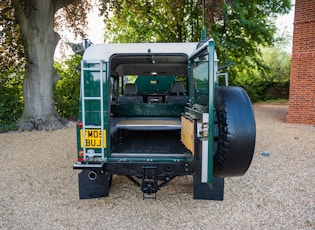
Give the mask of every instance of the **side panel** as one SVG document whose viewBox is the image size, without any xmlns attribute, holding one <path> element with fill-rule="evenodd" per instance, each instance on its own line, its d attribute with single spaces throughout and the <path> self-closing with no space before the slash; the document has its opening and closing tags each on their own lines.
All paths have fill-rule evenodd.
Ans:
<svg viewBox="0 0 315 230">
<path fill-rule="evenodd" d="M 83 60 L 81 63 L 81 78 L 79 119 L 82 123 L 82 128 L 77 128 L 78 157 L 78 161 L 97 162 L 105 162 L 109 154 L 107 142 L 109 138 L 108 107 L 109 109 L 108 96 L 109 83 L 107 73 L 108 63 L 98 60 Z"/>
</svg>

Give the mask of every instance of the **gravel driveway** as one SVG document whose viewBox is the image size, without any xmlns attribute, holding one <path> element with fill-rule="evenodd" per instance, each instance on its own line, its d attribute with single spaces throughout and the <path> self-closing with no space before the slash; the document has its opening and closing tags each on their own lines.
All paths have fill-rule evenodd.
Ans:
<svg viewBox="0 0 315 230">
<path fill-rule="evenodd" d="M 157 193 L 157 200 L 143 200 L 141 191 L 123 176 L 114 176 L 112 186 L 109 197 L 87 200 L 78 200 L 77 176 L 79 171 L 72 170 L 72 166 L 76 159 L 75 127 L 53 132 L 33 132 L 21 133 L 13 132 L 0 135 L 0 166 L 1 170 L 0 181 L 0 229 L 139 229 L 315 229 L 315 127 L 311 125 L 286 124 L 287 105 L 263 104 L 254 104 L 257 130 L 256 150 L 251 167 L 245 176 L 225 179 L 225 188 L 224 201 L 215 201 L 193 200 L 193 183 L 192 176 L 179 177 L 175 179 Z M 267 157 L 259 154 L 266 150 L 272 154 Z"/>
</svg>

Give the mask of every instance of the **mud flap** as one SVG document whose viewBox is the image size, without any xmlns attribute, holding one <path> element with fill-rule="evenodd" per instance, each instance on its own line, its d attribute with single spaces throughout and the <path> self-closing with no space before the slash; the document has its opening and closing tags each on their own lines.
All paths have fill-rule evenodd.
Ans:
<svg viewBox="0 0 315 230">
<path fill-rule="evenodd" d="M 193 197 L 194 199 L 211 200 L 220 200 L 222 201 L 224 197 L 224 178 L 219 178 L 213 177 L 213 188 L 211 189 L 209 185 L 206 183 L 201 183 L 201 180 L 200 175 L 196 174 L 193 176 L 194 186 L 193 193 Z"/>
<path fill-rule="evenodd" d="M 94 180 L 90 180 L 88 176 L 89 170 L 82 170 L 82 172 L 78 174 L 79 194 L 80 199 L 88 199 L 102 197 L 107 197 L 109 193 L 109 178 L 108 174 L 102 173 L 98 173 L 96 178 Z"/>
</svg>

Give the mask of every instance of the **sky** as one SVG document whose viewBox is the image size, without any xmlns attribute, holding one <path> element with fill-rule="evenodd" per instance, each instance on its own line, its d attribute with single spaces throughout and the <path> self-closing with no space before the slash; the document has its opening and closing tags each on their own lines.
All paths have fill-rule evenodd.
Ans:
<svg viewBox="0 0 315 230">
<path fill-rule="evenodd" d="M 295 0 L 292 0 L 293 7 L 289 13 L 289 14 L 279 16 L 276 21 L 276 25 L 280 32 L 288 32 L 289 36 L 290 34 L 291 41 L 290 43 L 285 49 L 287 52 L 292 53 L 292 40 L 293 32 L 294 24 L 293 26 L 294 20 L 294 14 L 295 10 L 294 3 L 295 5 Z"/>
<path fill-rule="evenodd" d="M 88 13 L 88 29 L 86 32 L 87 36 L 86 38 L 90 39 L 92 43 L 96 44 L 99 43 L 104 43 L 104 38 L 103 40 L 104 34 L 104 29 L 105 25 L 103 21 L 103 17 L 99 17 L 99 10 L 97 9 Z M 83 38 L 79 37 L 75 39 L 74 35 L 65 30 L 61 31 L 57 32 L 60 33 L 62 38 L 65 37 L 69 42 L 78 43 L 82 42 Z M 60 41 L 56 49 L 55 58 L 60 59 L 62 56 L 60 47 L 61 43 Z M 62 51 L 65 56 L 73 55 L 74 54 L 69 46 L 66 49 Z"/>
<path fill-rule="evenodd" d="M 105 25 L 103 21 L 103 18 L 98 16 L 98 10 L 95 11 L 88 14 L 89 28 L 87 32 L 87 33 L 89 36 L 88 38 L 94 43 L 103 43 L 104 41 L 104 29 Z"/>
<path fill-rule="evenodd" d="M 104 25 L 103 18 L 97 15 L 99 14 L 98 10 L 94 10 L 96 11 L 91 11 L 88 15 L 88 22 L 89 27 L 87 32 L 88 36 L 87 38 L 91 40 L 93 44 L 102 43 L 103 43 L 104 27 Z M 288 45 L 284 50 L 290 53 L 292 52 L 292 39 L 293 31 L 294 11 L 294 7 L 293 7 L 289 14 L 283 15 L 279 15 L 279 16 L 276 21 L 276 25 L 280 33 L 287 32 L 290 37 L 291 42 Z M 70 34 L 67 34 L 67 39 L 71 42 L 78 43 L 82 42 L 82 38 L 80 38 L 74 39 L 74 36 Z M 65 49 L 65 55 L 72 55 L 73 53 L 69 47 L 66 51 Z M 56 56 L 57 58 L 61 57 L 59 46 L 58 45 L 56 52 Z M 292 4 L 295 4 L 295 0 L 292 0 Z"/>
</svg>

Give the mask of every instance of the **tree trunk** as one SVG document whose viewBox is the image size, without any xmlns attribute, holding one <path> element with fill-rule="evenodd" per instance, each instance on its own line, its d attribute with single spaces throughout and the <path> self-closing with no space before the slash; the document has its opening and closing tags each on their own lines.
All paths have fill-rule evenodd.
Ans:
<svg viewBox="0 0 315 230">
<path fill-rule="evenodd" d="M 24 4 L 18 1 L 15 6 L 20 24 L 21 28 L 21 36 L 23 41 L 26 57 L 26 69 L 23 84 L 24 108 L 23 114 L 19 123 L 20 131 L 30 131 L 34 129 L 39 130 L 55 130 L 65 127 L 65 121 L 61 119 L 56 110 L 54 105 L 53 94 L 53 87 L 57 80 L 58 76 L 53 66 L 54 54 L 57 44 L 60 38 L 58 34 L 54 30 L 54 15 L 57 9 L 53 2 L 49 0 L 31 0 Z"/>
</svg>

